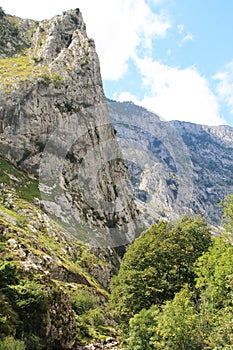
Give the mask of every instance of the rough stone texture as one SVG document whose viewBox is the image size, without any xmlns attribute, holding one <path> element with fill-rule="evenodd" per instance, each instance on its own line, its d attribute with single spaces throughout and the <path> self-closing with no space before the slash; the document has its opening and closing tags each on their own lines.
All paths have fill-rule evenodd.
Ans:
<svg viewBox="0 0 233 350">
<path fill-rule="evenodd" d="M 34 28 L 36 22 L 31 20 L 23 19 L 13 16 L 6 15 L 0 7 L 0 58 L 4 58 L 9 56 L 17 55 L 18 52 L 30 46 L 31 37 L 33 36 L 32 28 Z"/>
<path fill-rule="evenodd" d="M 69 296 L 61 289 L 55 292 L 54 291 L 50 293 L 50 300 L 49 311 L 45 320 L 46 327 L 44 337 L 47 350 L 59 349 L 70 350 L 75 349 L 76 338 L 75 340 L 76 330 L 75 314 L 72 309 L 71 302 Z"/>
<path fill-rule="evenodd" d="M 55 17 L 49 21 L 35 22 L 29 21 L 31 36 L 27 43 L 28 48 L 25 54 L 30 57 L 30 64 L 38 74 L 28 73 L 26 78 L 20 77 L 1 87 L 0 106 L 0 149 L 1 155 L 18 167 L 32 175 L 40 178 L 41 189 L 45 210 L 68 227 L 79 238 L 95 247 L 110 246 L 120 246 L 131 242 L 135 237 L 137 212 L 130 186 L 129 175 L 121 159 L 121 154 L 111 124 L 103 90 L 98 58 L 93 41 L 87 37 L 84 23 L 80 11 L 76 9 Z M 4 16 L 0 21 L 6 21 Z"/>
<path fill-rule="evenodd" d="M 131 102 L 120 103 L 109 99 L 108 103 L 111 119 L 117 132 L 118 140 L 123 150 L 123 155 L 131 173 L 131 178 L 138 206 L 142 210 L 146 223 L 150 223 L 157 219 L 167 219 L 172 220 L 183 214 L 202 214 L 211 225 L 221 225 L 221 211 L 217 204 L 224 199 L 226 195 L 233 192 L 233 127 L 223 126 L 212 127 L 177 121 L 171 122 L 163 121 L 156 115 L 141 107 L 135 105 Z"/>
</svg>

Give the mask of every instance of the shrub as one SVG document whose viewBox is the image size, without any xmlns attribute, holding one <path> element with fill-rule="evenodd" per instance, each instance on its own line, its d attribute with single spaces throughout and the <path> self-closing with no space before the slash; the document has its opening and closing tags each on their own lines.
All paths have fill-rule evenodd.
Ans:
<svg viewBox="0 0 233 350">
<path fill-rule="evenodd" d="M 6 338 L 2 341 L 0 343 L 0 350 L 25 350 L 25 347 L 23 342 L 19 340 L 14 339 L 14 338 L 10 336 Z"/>
<path fill-rule="evenodd" d="M 16 283 L 16 266 L 13 262 L 5 261 L 1 261 L 0 264 L 0 287 L 2 288 L 7 286 L 8 285 Z"/>
</svg>

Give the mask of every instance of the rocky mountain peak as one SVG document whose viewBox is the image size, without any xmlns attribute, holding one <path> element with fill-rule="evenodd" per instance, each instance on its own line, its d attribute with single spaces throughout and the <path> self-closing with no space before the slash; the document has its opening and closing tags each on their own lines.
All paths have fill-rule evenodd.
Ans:
<svg viewBox="0 0 233 350">
<path fill-rule="evenodd" d="M 73 52 L 76 48 L 76 56 L 78 57 L 82 50 L 87 55 L 88 49 L 86 43 L 89 40 L 86 35 L 86 27 L 83 20 L 80 10 L 77 9 L 64 12 L 61 16 L 56 16 L 49 21 L 45 20 L 39 23 L 37 27 L 34 35 L 34 39 L 32 45 L 32 52 L 39 57 L 36 58 L 42 63 L 50 63 L 56 59 L 61 55 L 64 59 L 64 54 L 67 53 L 67 49 L 71 49 Z"/>
<path fill-rule="evenodd" d="M 39 178 L 43 204 L 47 212 L 55 218 L 61 220 L 63 224 L 70 227 L 73 233 L 83 240 L 98 246 L 118 246 L 130 242 L 135 236 L 135 220 L 137 213 L 130 185 L 129 175 L 124 165 L 111 123 L 103 90 L 99 62 L 93 40 L 88 38 L 80 11 L 76 9 L 64 13 L 51 19 L 39 22 L 14 18 L 14 25 L 17 31 L 12 35 L 12 17 L 3 15 L 1 20 L 6 31 L 5 41 L 0 49 L 3 53 L 0 60 L 0 152 L 3 157 L 32 176 Z M 9 50 L 4 50 L 6 40 L 9 44 Z"/>
</svg>

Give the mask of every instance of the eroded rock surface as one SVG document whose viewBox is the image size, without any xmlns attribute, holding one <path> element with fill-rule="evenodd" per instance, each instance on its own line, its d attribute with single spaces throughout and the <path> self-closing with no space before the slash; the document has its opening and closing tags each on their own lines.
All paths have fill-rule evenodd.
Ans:
<svg viewBox="0 0 233 350">
<path fill-rule="evenodd" d="M 82 240 L 94 246 L 120 246 L 131 242 L 135 237 L 137 211 L 130 186 L 129 175 L 124 165 L 110 120 L 102 85 L 99 63 L 93 40 L 87 37 L 85 26 L 80 11 L 78 9 L 65 12 L 48 21 L 39 22 L 22 20 L 14 16 L 14 26 L 18 28 L 18 33 L 8 32 L 8 40 L 11 44 L 11 50 L 4 52 L 0 61 L 1 78 L 0 85 L 0 149 L 1 155 L 18 167 L 39 179 L 45 210 L 60 221 Z M 15 36 L 23 43 L 17 53 Z M 11 17 L 3 16 L 0 21 L 12 21 Z M 20 32 L 24 22 L 24 35 Z"/>
<path fill-rule="evenodd" d="M 161 119 L 155 114 L 130 102 L 118 102 L 109 100 L 108 103 L 111 119 L 117 132 L 118 141 L 122 148 L 124 157 L 131 174 L 131 179 L 138 206 L 143 213 L 145 222 L 149 225 L 157 219 L 176 220 L 180 215 L 189 214 L 202 214 L 210 224 L 216 226 L 221 225 L 221 210 L 218 205 L 229 193 L 233 194 L 233 128 L 228 126 L 219 126 L 213 127 L 177 121 L 168 122 Z"/>
</svg>

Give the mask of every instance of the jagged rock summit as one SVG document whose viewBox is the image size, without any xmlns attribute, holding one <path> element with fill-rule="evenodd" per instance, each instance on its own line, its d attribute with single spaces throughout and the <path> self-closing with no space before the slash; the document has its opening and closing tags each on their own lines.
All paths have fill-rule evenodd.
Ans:
<svg viewBox="0 0 233 350">
<path fill-rule="evenodd" d="M 1 31 L 0 44 L 0 155 L 22 170 L 39 179 L 44 208 L 53 218 L 58 219 L 80 239 L 94 246 L 119 246 L 131 242 L 135 236 L 135 232 L 137 212 L 132 193 L 128 173 L 124 165 L 111 123 L 103 90 L 98 57 L 93 40 L 87 37 L 85 25 L 79 9 L 75 9 L 41 22 L 22 19 L 0 13 L 0 27 L 5 29 Z"/>
</svg>

